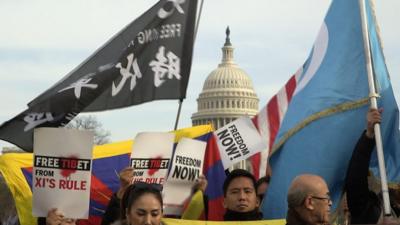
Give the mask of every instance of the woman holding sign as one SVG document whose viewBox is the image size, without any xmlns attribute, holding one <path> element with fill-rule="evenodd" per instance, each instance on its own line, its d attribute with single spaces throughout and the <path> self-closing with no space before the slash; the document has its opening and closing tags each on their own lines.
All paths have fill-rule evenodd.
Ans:
<svg viewBox="0 0 400 225">
<path fill-rule="evenodd" d="M 46 218 L 40 217 L 38 219 L 38 225 L 76 225 L 76 221 L 75 219 L 65 218 L 64 214 L 62 212 L 55 208 L 54 208 L 50 210 L 49 210 Z"/>
<path fill-rule="evenodd" d="M 115 225 L 162 225 L 161 220 L 163 216 L 163 202 L 161 192 L 163 187 L 159 184 L 150 184 L 142 182 L 136 182 L 128 187 L 124 193 L 121 200 L 121 216 L 122 220 L 112 223 Z M 49 211 L 47 218 L 43 221 L 39 220 L 39 225 L 75 225 L 76 220 L 69 219 L 65 219 L 61 212 L 55 209 Z"/>
<path fill-rule="evenodd" d="M 137 182 L 132 185 L 128 187 L 123 196 L 121 204 L 121 215 L 125 215 L 125 220 L 122 221 L 122 224 L 135 225 L 162 225 L 161 219 L 163 216 L 163 202 L 161 192 L 163 187 L 159 184 L 150 184 L 142 182 Z"/>
</svg>

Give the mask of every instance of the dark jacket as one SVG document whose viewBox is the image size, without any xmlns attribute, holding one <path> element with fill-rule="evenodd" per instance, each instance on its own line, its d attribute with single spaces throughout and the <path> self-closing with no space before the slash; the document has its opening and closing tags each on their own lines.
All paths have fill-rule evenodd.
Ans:
<svg viewBox="0 0 400 225">
<path fill-rule="evenodd" d="M 44 217 L 38 217 L 37 222 L 38 225 L 46 225 L 46 218 Z"/>
<path fill-rule="evenodd" d="M 382 210 L 380 198 L 373 192 L 368 189 L 368 175 L 370 158 L 375 145 L 375 139 L 368 138 L 364 132 L 358 141 L 353 152 L 353 154 L 349 164 L 345 181 L 345 191 L 346 189 L 348 207 L 351 215 L 351 224 L 376 224 L 380 218 Z"/>
<path fill-rule="evenodd" d="M 109 202 L 106 210 L 103 216 L 101 223 L 101 225 L 109 225 L 116 221 L 120 218 L 120 200 L 117 196 L 116 193 L 114 193 L 111 198 Z"/>
<path fill-rule="evenodd" d="M 116 221 L 110 225 L 129 225 L 125 220 L 121 221 L 122 220 L 118 220 Z M 161 221 L 160 225 L 167 225 Z"/>
<path fill-rule="evenodd" d="M 287 215 L 286 218 L 286 225 L 307 225 L 307 223 L 301 219 L 299 214 L 294 210 L 292 209 L 288 209 Z"/>
<path fill-rule="evenodd" d="M 254 210 L 249 212 L 237 212 L 227 209 L 224 215 L 224 221 L 250 221 L 263 220 L 263 215 L 260 211 L 259 213 L 259 209 L 258 208 Z"/>
</svg>

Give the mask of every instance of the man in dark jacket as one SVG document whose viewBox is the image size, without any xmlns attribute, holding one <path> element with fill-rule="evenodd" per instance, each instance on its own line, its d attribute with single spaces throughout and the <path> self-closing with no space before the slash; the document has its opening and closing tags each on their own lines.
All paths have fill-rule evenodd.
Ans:
<svg viewBox="0 0 400 225">
<path fill-rule="evenodd" d="M 351 224 L 376 224 L 383 219 L 383 204 L 382 198 L 369 189 L 368 184 L 369 163 L 375 145 L 374 132 L 374 123 L 381 123 L 381 115 L 382 109 L 379 110 L 375 109 L 370 109 L 367 114 L 367 129 L 362 134 L 356 145 L 351 159 L 349 165 L 345 182 L 345 186 L 346 190 L 348 207 L 351 215 Z M 399 191 L 393 189 L 389 191 L 391 197 L 392 214 L 397 218 L 400 214 L 400 209 L 396 203 L 397 199 L 393 193 Z"/>
<path fill-rule="evenodd" d="M 249 172 L 245 170 L 241 169 L 235 169 L 229 173 L 225 180 L 223 185 L 224 197 L 224 207 L 226 208 L 226 212 L 224 216 L 224 221 L 243 221 L 262 220 L 263 217 L 261 212 L 259 212 L 259 207 L 260 201 L 256 193 L 256 180 L 254 176 Z"/>
</svg>

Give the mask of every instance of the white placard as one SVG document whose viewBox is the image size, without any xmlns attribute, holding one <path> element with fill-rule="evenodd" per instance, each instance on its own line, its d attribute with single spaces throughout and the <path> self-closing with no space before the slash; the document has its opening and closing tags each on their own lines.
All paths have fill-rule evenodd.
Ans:
<svg viewBox="0 0 400 225">
<path fill-rule="evenodd" d="M 33 215 L 39 217 L 46 217 L 50 209 L 57 208 L 63 213 L 66 218 L 87 219 L 89 214 L 90 190 L 92 162 L 93 132 L 89 131 L 84 131 L 62 128 L 39 128 L 34 130 L 34 161 L 32 186 L 33 190 Z"/>
<path fill-rule="evenodd" d="M 217 142 L 221 158 L 225 169 L 240 161 L 248 158 L 256 153 L 266 149 L 266 144 L 263 140 L 260 135 L 250 118 L 246 117 L 242 117 L 228 124 L 214 132 Z"/>
<path fill-rule="evenodd" d="M 176 148 L 172 163 L 171 169 L 167 181 L 164 186 L 163 192 L 165 212 L 166 215 L 181 215 L 183 204 L 188 197 L 190 197 L 192 186 L 195 184 L 196 180 L 202 172 L 204 161 L 204 156 L 206 148 L 206 142 L 183 137 L 179 142 Z"/>
<path fill-rule="evenodd" d="M 156 183 L 163 184 L 165 180 L 167 175 L 171 157 L 172 157 L 173 147 L 175 135 L 174 133 L 148 132 L 138 133 L 134 142 L 131 157 L 131 165 L 134 169 L 134 175 L 133 182 L 140 181 L 150 183 Z"/>
</svg>

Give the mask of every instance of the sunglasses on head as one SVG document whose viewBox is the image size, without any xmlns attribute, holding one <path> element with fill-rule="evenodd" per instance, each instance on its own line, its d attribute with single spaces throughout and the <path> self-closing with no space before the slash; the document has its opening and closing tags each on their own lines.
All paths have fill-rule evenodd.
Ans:
<svg viewBox="0 0 400 225">
<path fill-rule="evenodd" d="M 161 192 L 163 190 L 163 186 L 161 184 L 153 183 L 148 183 L 140 181 L 138 181 L 133 183 L 133 187 L 131 188 L 139 190 L 140 189 L 148 189 L 157 191 Z"/>
</svg>

